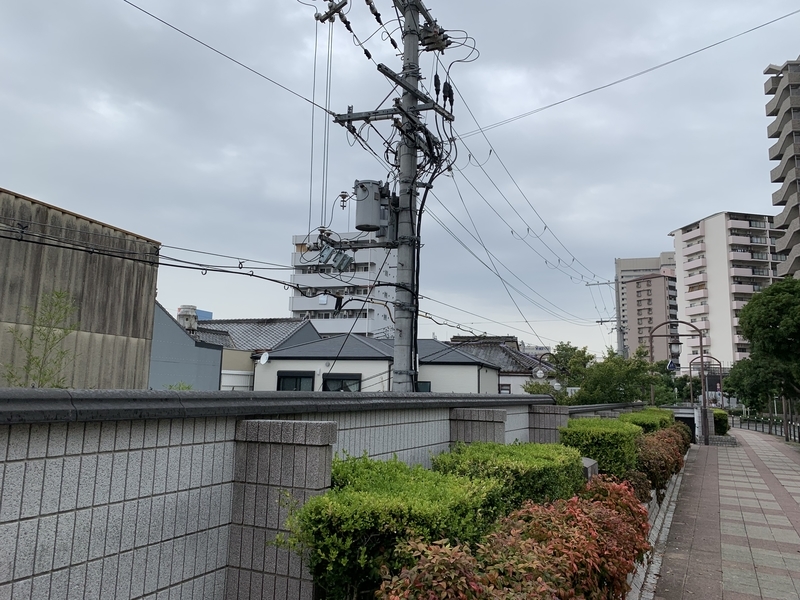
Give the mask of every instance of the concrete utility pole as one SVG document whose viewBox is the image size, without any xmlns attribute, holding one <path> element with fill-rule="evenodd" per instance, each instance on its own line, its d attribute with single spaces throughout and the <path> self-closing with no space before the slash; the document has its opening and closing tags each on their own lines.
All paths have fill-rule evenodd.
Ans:
<svg viewBox="0 0 800 600">
<path fill-rule="evenodd" d="M 403 55 L 403 66 L 402 77 L 408 85 L 401 98 L 402 113 L 401 126 L 404 133 L 399 143 L 399 193 L 397 275 L 393 377 L 392 391 L 413 392 L 416 370 L 416 358 L 413 354 L 418 302 L 416 298 L 416 250 L 419 239 L 415 231 L 417 208 L 417 150 L 415 125 L 410 118 L 417 110 L 417 96 L 409 88 L 418 89 L 419 77 L 419 38 L 417 28 L 419 21 L 419 9 L 415 0 L 404 2 L 396 0 L 395 4 L 404 12 Z"/>
<path fill-rule="evenodd" d="M 344 126 L 352 135 L 358 135 L 352 122 L 393 120 L 401 133 L 397 149 L 399 195 L 397 208 L 391 210 L 396 226 L 397 239 L 377 244 L 370 244 L 370 247 L 397 247 L 397 258 L 394 361 L 392 379 L 392 391 L 414 392 L 417 372 L 417 358 L 414 354 L 418 305 L 417 274 L 417 254 L 420 242 L 417 226 L 418 219 L 417 188 L 430 186 L 430 182 L 421 182 L 418 161 L 422 152 L 431 163 L 439 165 L 443 162 L 440 139 L 419 119 L 420 112 L 432 110 L 444 120 L 453 122 L 453 115 L 419 89 L 420 73 L 419 58 L 421 45 L 428 51 L 444 51 L 451 43 L 444 29 L 440 28 L 421 0 L 392 0 L 395 6 L 403 15 L 403 70 L 399 75 L 381 63 L 377 67 L 379 72 L 402 90 L 402 97 L 391 108 L 365 112 L 354 112 L 350 106 L 348 112 L 336 115 L 333 121 Z M 347 4 L 347 0 L 330 2 L 328 12 L 316 16 L 322 23 L 337 13 L 342 20 L 342 9 Z M 453 97 L 450 82 L 444 84 L 443 105 L 448 99 L 452 108 Z M 331 246 L 342 249 L 347 246 L 326 240 Z M 439 92 L 438 74 L 435 81 L 437 100 Z"/>
</svg>

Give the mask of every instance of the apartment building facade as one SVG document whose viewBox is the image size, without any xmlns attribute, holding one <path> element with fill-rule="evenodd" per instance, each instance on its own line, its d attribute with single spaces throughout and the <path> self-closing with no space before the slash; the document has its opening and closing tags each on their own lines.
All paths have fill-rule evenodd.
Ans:
<svg viewBox="0 0 800 600">
<path fill-rule="evenodd" d="M 636 312 L 636 307 L 631 308 L 629 301 L 629 293 L 626 283 L 650 275 L 661 275 L 674 278 L 675 272 L 675 252 L 662 252 L 658 257 L 620 258 L 615 258 L 616 301 L 618 318 L 617 337 L 617 352 L 624 356 L 629 356 L 640 344 L 638 338 L 638 321 L 640 317 Z M 633 325 L 629 322 L 630 318 L 634 318 Z"/>
<path fill-rule="evenodd" d="M 679 319 L 691 323 L 702 332 L 703 352 L 721 361 L 723 367 L 729 367 L 737 361 L 749 356 L 750 345 L 742 336 L 738 324 L 739 312 L 753 296 L 779 278 L 777 269 L 786 259 L 785 255 L 777 250 L 777 245 L 784 232 L 776 228 L 772 216 L 746 213 L 719 212 L 669 233 L 674 238 Z M 688 326 L 680 324 L 679 331 L 683 345 L 682 367 L 686 369 L 692 357 L 700 354 L 700 337 Z"/>
<path fill-rule="evenodd" d="M 651 341 L 650 334 L 653 328 L 665 322 L 677 320 L 678 315 L 676 277 L 659 274 L 651 274 L 627 281 L 622 285 L 628 304 L 628 326 L 625 332 L 625 342 L 630 354 L 640 347 L 647 349 L 648 357 L 652 353 L 653 361 L 671 360 L 678 366 L 681 354 L 670 351 L 671 337 L 660 337 L 678 333 L 677 324 L 670 324 L 658 329 Z"/>
<path fill-rule="evenodd" d="M 766 105 L 766 115 L 775 118 L 768 127 L 768 137 L 778 140 L 769 150 L 769 159 L 779 162 L 770 173 L 771 182 L 781 184 L 779 189 L 772 194 L 772 205 L 783 207 L 782 212 L 773 219 L 775 227 L 785 231 L 785 235 L 777 241 L 776 251 L 787 255 L 787 259 L 777 265 L 777 271 L 780 276 L 800 277 L 800 208 L 800 179 L 798 175 L 800 171 L 800 57 L 795 61 L 788 61 L 782 66 L 770 65 L 764 72 L 769 77 L 765 84 L 765 93 L 772 97 Z"/>
<path fill-rule="evenodd" d="M 301 286 L 302 290 L 293 289 L 288 306 L 293 318 L 309 319 L 320 334 L 325 337 L 333 335 L 352 333 L 379 338 L 394 338 L 394 328 L 393 323 L 397 257 L 397 250 L 378 247 L 378 239 L 373 235 L 358 231 L 336 235 L 338 239 L 374 243 L 376 246 L 346 251 L 353 259 L 342 272 L 331 261 L 323 262 L 316 234 L 296 235 L 291 239 L 294 247 L 291 263 L 294 270 L 290 280 L 294 284 Z"/>
</svg>

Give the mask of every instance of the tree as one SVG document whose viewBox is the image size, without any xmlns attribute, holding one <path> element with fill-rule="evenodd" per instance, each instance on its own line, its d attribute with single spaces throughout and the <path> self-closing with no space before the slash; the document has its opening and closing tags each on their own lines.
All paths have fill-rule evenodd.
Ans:
<svg viewBox="0 0 800 600">
<path fill-rule="evenodd" d="M 739 325 L 744 336 L 751 343 L 751 357 L 757 364 L 747 368 L 759 367 L 761 371 L 767 370 L 774 375 L 783 378 L 778 391 L 792 398 L 800 396 L 800 328 L 800 280 L 790 278 L 776 282 L 754 296 L 742 310 L 739 316 Z"/>
<path fill-rule="evenodd" d="M 531 380 L 523 385 L 523 389 L 526 393 L 533 394 L 544 394 L 552 396 L 558 405 L 569 405 L 569 399 L 566 389 L 562 386 L 560 390 L 557 390 L 549 383 L 545 381 Z"/>
<path fill-rule="evenodd" d="M 725 379 L 725 391 L 756 412 L 763 412 L 769 402 L 777 395 L 784 395 L 790 398 L 795 397 L 795 391 L 798 387 L 796 375 L 792 368 L 785 363 L 755 352 L 750 357 L 740 360 L 734 365 L 729 374 Z"/>
<path fill-rule="evenodd" d="M 553 366 L 556 371 L 556 379 L 561 383 L 564 388 L 568 387 L 580 387 L 582 383 L 587 369 L 595 360 L 595 355 L 589 353 L 587 347 L 579 348 L 567 342 L 559 342 L 555 347 L 548 360 L 545 361 Z"/>
<path fill-rule="evenodd" d="M 608 348 L 603 360 L 592 364 L 586 368 L 581 388 L 573 399 L 578 404 L 623 403 L 646 399 L 649 400 L 650 384 L 655 382 L 656 378 L 651 374 L 651 366 L 646 357 L 646 351 L 642 347 L 636 351 L 633 356 L 627 359 L 618 354 L 613 349 Z"/>
<path fill-rule="evenodd" d="M 30 329 L 18 326 L 9 328 L 15 344 L 21 351 L 24 357 L 23 365 L 16 367 L 10 364 L 3 365 L 4 369 L 3 376 L 10 387 L 34 387 L 63 388 L 66 384 L 65 367 L 73 358 L 73 352 L 63 347 L 63 341 L 79 327 L 74 317 L 78 307 L 71 295 L 65 291 L 54 291 L 41 297 L 38 309 L 24 306 L 23 311 L 31 322 Z"/>
</svg>

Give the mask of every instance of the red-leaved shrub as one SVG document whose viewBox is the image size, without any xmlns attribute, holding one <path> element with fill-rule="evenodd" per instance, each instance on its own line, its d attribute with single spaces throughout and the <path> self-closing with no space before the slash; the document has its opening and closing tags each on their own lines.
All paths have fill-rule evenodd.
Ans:
<svg viewBox="0 0 800 600">
<path fill-rule="evenodd" d="M 473 553 L 465 546 L 451 546 L 442 541 L 432 545 L 413 542 L 409 548 L 417 562 L 394 577 L 387 576 L 377 596 L 386 600 L 432 600 L 436 599 L 483 600 L 561 599 L 613 600 L 624 598 L 629 588 L 626 578 L 649 549 L 647 514 L 628 484 L 608 478 L 595 478 L 579 496 L 545 505 L 527 503 L 501 520 L 498 526 Z"/>
</svg>

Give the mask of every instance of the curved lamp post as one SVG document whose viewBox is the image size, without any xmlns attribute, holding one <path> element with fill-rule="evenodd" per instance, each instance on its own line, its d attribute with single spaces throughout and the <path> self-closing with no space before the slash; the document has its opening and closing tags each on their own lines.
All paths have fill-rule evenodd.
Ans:
<svg viewBox="0 0 800 600">
<path fill-rule="evenodd" d="M 715 361 L 718 365 L 720 370 L 720 381 L 719 379 L 720 394 L 722 401 L 723 407 L 724 405 L 723 380 L 723 373 L 722 364 L 720 360 L 708 354 L 704 355 L 701 354 L 691 360 L 689 364 L 689 373 L 690 381 L 691 383 L 692 365 L 695 361 L 702 359 Z"/>
<path fill-rule="evenodd" d="M 651 365 L 654 361 L 653 337 L 660 337 L 674 338 L 687 337 L 694 337 L 692 333 L 685 334 L 673 333 L 655 335 L 655 331 L 667 325 L 676 324 L 683 324 L 694 330 L 699 337 L 700 347 L 700 357 L 704 357 L 703 339 L 703 335 L 700 329 L 693 324 L 685 321 L 677 320 L 668 320 L 655 326 L 650 330 L 649 337 L 649 356 Z M 700 362 L 700 373 L 702 393 L 701 428 L 704 445 L 709 446 L 709 435 L 707 417 L 707 399 L 705 386 L 704 365 L 702 359 Z M 681 342 L 678 340 L 674 342 L 670 342 L 670 348 L 673 353 L 678 353 L 680 348 Z M 654 390 L 651 385 L 651 403 L 653 398 Z"/>
<path fill-rule="evenodd" d="M 540 367 L 543 361 L 545 356 L 551 356 L 549 357 L 554 358 L 553 354 L 549 352 L 546 352 L 536 357 L 540 364 L 539 370 L 532 372 L 539 379 L 543 379 L 546 375 L 545 371 Z M 550 368 L 555 371 L 559 371 L 563 374 L 568 375 L 567 369 L 563 368 L 559 368 L 551 364 Z M 563 386 L 561 384 L 557 379 L 553 386 L 553 387 L 557 392 L 561 390 Z"/>
</svg>

